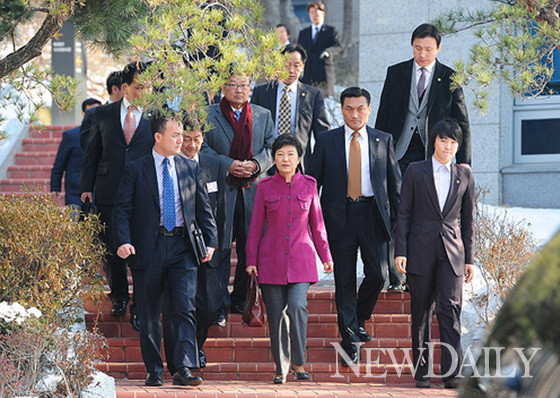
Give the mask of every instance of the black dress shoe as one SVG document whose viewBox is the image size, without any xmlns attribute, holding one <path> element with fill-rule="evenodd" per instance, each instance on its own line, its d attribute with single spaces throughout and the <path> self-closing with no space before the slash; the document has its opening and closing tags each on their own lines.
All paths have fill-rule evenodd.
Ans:
<svg viewBox="0 0 560 398">
<path fill-rule="evenodd" d="M 392 284 L 387 287 L 387 292 L 392 292 L 390 291 L 397 292 L 404 292 L 409 291 L 409 290 L 406 284 Z"/>
<path fill-rule="evenodd" d="M 346 359 L 342 357 L 341 360 L 341 365 L 345 367 L 358 364 L 358 353 L 356 352 L 351 352 L 347 353 L 347 355 L 349 358 L 350 362 L 346 361 Z"/>
<path fill-rule="evenodd" d="M 115 300 L 111 309 L 111 315 L 117 317 L 125 316 L 127 307 L 128 301 L 129 300 Z"/>
<path fill-rule="evenodd" d="M 427 380 L 417 380 L 416 383 L 416 387 L 419 388 L 430 388 L 431 383 L 429 379 Z"/>
<path fill-rule="evenodd" d="M 359 326 L 357 331 L 357 335 L 358 337 L 361 342 L 366 342 L 371 340 L 371 338 L 370 336 L 367 332 L 364 326 Z"/>
<path fill-rule="evenodd" d="M 286 381 L 286 375 L 276 375 L 273 380 L 273 383 L 276 384 L 284 384 Z"/>
<path fill-rule="evenodd" d="M 202 379 L 199 377 L 193 376 L 188 368 L 181 368 L 174 373 L 173 378 L 173 385 L 193 386 L 197 386 L 202 383 Z"/>
<path fill-rule="evenodd" d="M 218 314 L 214 323 L 214 325 L 217 325 L 221 327 L 225 327 L 226 325 L 226 317 L 224 313 L 219 313 L 221 314 Z"/>
<path fill-rule="evenodd" d="M 161 373 L 154 372 L 156 373 L 149 373 L 145 382 L 146 387 L 147 386 L 161 386 L 163 385 L 163 381 Z"/>
<path fill-rule="evenodd" d="M 457 377 L 453 377 L 444 381 L 444 387 L 450 389 L 454 389 L 458 388 L 461 383 L 461 380 Z"/>
<path fill-rule="evenodd" d="M 137 332 L 139 332 L 140 328 L 138 314 L 131 314 L 130 319 L 130 321 L 129 321 L 132 326 L 132 329 Z"/>
<path fill-rule="evenodd" d="M 202 368 L 206 367 L 207 361 L 205 352 L 203 348 L 202 347 L 199 351 L 199 367 Z"/>
</svg>

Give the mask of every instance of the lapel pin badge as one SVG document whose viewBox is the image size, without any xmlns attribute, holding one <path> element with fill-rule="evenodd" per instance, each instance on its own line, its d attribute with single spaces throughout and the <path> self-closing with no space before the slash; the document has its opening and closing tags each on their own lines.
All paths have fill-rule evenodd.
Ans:
<svg viewBox="0 0 560 398">
<path fill-rule="evenodd" d="M 377 143 L 378 142 L 381 140 L 378 138 L 375 139 Z"/>
<path fill-rule="evenodd" d="M 437 81 L 440 82 L 441 82 L 441 78 L 438 78 Z"/>
<path fill-rule="evenodd" d="M 460 180 L 456 180 L 456 183 L 459 184 L 460 184 Z"/>
<path fill-rule="evenodd" d="M 304 97 L 306 94 L 307 93 L 302 92 L 301 96 Z"/>
</svg>

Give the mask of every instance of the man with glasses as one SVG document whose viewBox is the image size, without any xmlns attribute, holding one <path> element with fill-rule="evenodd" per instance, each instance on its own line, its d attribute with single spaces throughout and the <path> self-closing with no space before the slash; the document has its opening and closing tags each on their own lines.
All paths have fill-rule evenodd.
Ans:
<svg viewBox="0 0 560 398">
<path fill-rule="evenodd" d="M 227 172 L 226 182 L 225 219 L 223 227 L 224 235 L 223 249 L 231 251 L 231 242 L 236 241 L 237 264 L 233 291 L 230 296 L 231 301 L 230 313 L 242 313 L 247 287 L 247 275 L 245 271 L 245 245 L 247 233 L 249 227 L 258 180 L 266 176 L 266 172 L 273 164 L 271 149 L 274 138 L 274 124 L 269 111 L 257 105 L 251 105 L 248 101 L 251 91 L 250 81 L 248 77 L 232 74 L 222 87 L 223 97 L 220 102 L 209 106 L 207 120 L 211 126 L 203 143 L 201 153 L 216 154 Z"/>
</svg>

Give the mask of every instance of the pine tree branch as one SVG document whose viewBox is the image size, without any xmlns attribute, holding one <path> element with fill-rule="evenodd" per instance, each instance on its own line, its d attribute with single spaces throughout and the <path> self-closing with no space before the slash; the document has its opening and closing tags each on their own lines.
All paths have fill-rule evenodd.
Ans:
<svg viewBox="0 0 560 398">
<path fill-rule="evenodd" d="M 55 33 L 62 28 L 64 22 L 68 19 L 70 15 L 65 13 L 61 13 L 57 15 L 48 14 L 41 27 L 29 41 L 28 43 L 16 51 L 11 53 L 4 58 L 0 60 L 0 80 L 14 70 L 22 66 L 26 63 L 42 54 L 42 49 Z"/>
<path fill-rule="evenodd" d="M 28 16 L 34 12 L 43 12 L 48 14 L 49 13 L 49 9 L 44 7 L 37 7 L 26 10 L 25 12 L 18 20 L 13 23 L 13 25 L 5 35 L 6 37 L 11 36 L 17 27 L 20 23 L 27 19 Z"/>
</svg>

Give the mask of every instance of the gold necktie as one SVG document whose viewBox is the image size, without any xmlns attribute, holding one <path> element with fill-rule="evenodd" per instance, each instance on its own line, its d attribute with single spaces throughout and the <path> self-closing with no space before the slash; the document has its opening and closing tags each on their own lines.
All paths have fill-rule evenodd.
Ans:
<svg viewBox="0 0 560 398">
<path fill-rule="evenodd" d="M 358 140 L 359 134 L 360 132 L 356 131 L 352 133 L 352 138 L 350 143 L 349 154 L 348 184 L 347 189 L 347 193 L 350 198 L 355 201 L 360 197 L 362 193 L 361 188 L 361 155 L 360 144 Z"/>
</svg>

